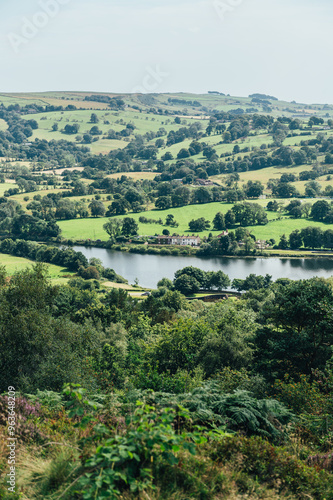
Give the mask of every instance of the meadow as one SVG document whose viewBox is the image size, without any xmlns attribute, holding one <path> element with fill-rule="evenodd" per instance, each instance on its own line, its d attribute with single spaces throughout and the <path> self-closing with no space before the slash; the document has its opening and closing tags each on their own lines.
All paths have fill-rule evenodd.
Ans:
<svg viewBox="0 0 333 500">
<path fill-rule="evenodd" d="M 32 139 L 36 138 L 48 140 L 67 140 L 72 142 L 76 142 L 76 136 L 88 133 L 93 126 L 97 125 L 104 135 L 112 128 L 115 132 L 120 132 L 125 128 L 127 123 L 132 123 L 135 127 L 134 133 L 141 135 L 151 131 L 156 132 L 162 127 L 168 132 L 172 130 L 177 130 L 183 126 L 192 124 L 197 120 L 190 118 L 184 120 L 179 124 L 174 123 L 174 119 L 163 116 L 149 114 L 144 112 L 140 113 L 136 110 L 128 110 L 119 112 L 108 109 L 100 110 L 89 110 L 84 110 L 64 111 L 34 114 L 34 118 L 38 123 L 39 128 L 33 131 Z M 98 141 L 88 145 L 93 154 L 105 154 L 112 150 L 125 147 L 128 143 L 128 138 L 112 140 L 103 138 L 101 134 Z M 78 134 L 65 134 L 60 131 L 68 124 L 73 124 L 77 123 L 80 127 Z M 95 124 L 90 122 L 92 111 L 97 115 L 99 122 Z M 58 126 L 58 131 L 53 131 L 52 126 L 56 123 Z M 31 119 L 31 115 L 26 115 L 22 117 L 27 120 Z"/>
<path fill-rule="evenodd" d="M 0 183 L 0 196 L 3 196 L 5 192 L 6 191 L 10 188 L 14 188 L 18 186 L 14 183 L 9 183 L 5 182 L 7 183 Z"/>
<path fill-rule="evenodd" d="M 32 266 L 36 263 L 28 259 L 23 258 L 0 253 L 0 264 L 6 267 L 7 272 L 9 276 L 14 274 L 16 271 L 20 271 Z M 52 280 L 53 284 L 61 284 L 61 283 L 65 284 L 68 280 L 65 276 L 71 275 L 75 274 L 65 268 L 51 264 L 47 264 L 49 276 Z"/>
<path fill-rule="evenodd" d="M 232 208 L 232 204 L 218 202 L 201 205 L 190 205 L 183 207 L 174 208 L 167 210 L 153 210 L 136 214 L 132 213 L 116 217 L 117 219 L 121 219 L 125 217 L 130 217 L 136 220 L 139 226 L 139 235 L 150 236 L 162 233 L 163 229 L 168 229 L 170 233 L 183 234 L 192 234 L 188 227 L 190 220 L 203 217 L 211 222 L 217 212 L 225 213 Z M 264 226 L 249 226 L 247 229 L 255 235 L 257 239 L 275 239 L 277 242 L 283 234 L 289 235 L 293 230 L 311 226 L 321 227 L 324 230 L 329 229 L 333 229 L 333 224 L 326 224 L 312 221 L 311 219 L 294 219 L 290 218 L 285 215 L 274 212 L 267 212 L 269 223 Z M 58 223 L 62 231 L 62 237 L 69 239 L 86 239 L 108 241 L 108 236 L 103 227 L 108 218 L 88 218 L 63 221 L 59 221 Z M 160 217 L 164 222 L 168 214 L 173 214 L 179 226 L 175 228 L 158 224 L 143 224 L 138 221 L 141 216 L 158 220 Z M 210 232 L 215 236 L 222 232 L 210 229 L 197 233 L 201 237 L 208 236 Z M 256 202 L 263 206 L 267 206 L 267 200 L 256 200 Z M 272 220 L 278 218 L 281 214 L 282 220 Z"/>
</svg>

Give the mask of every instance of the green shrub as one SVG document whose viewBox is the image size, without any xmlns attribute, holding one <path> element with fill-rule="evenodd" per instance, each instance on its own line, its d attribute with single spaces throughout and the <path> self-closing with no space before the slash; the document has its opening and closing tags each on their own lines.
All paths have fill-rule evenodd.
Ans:
<svg viewBox="0 0 333 500">
<path fill-rule="evenodd" d="M 267 483 L 271 487 L 281 492 L 285 491 L 286 488 L 298 498 L 303 498 L 306 496 L 320 500 L 333 498 L 333 477 L 325 471 L 318 471 L 316 468 L 306 465 L 301 461 L 291 456 L 282 448 L 275 447 L 258 437 L 245 438 L 243 437 L 227 437 L 222 440 L 212 444 L 210 452 L 210 457 L 223 465 L 237 466 L 238 470 L 242 471 L 248 475 L 256 478 L 258 481 Z"/>
</svg>

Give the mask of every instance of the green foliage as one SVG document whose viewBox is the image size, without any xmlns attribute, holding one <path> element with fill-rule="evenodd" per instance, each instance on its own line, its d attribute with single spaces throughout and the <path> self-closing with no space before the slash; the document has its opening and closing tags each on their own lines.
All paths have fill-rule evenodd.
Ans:
<svg viewBox="0 0 333 500">
<path fill-rule="evenodd" d="M 296 378 L 300 374 L 310 374 L 312 369 L 323 368 L 331 356 L 331 347 L 333 342 L 332 329 L 332 316 L 333 294 L 332 288 L 329 283 L 320 278 L 312 278 L 312 279 L 273 285 L 274 296 L 273 300 L 268 300 L 263 309 L 263 327 L 257 331 L 255 343 L 257 348 L 257 367 L 268 375 L 268 369 L 272 378 L 282 378 L 287 373 Z"/>
<path fill-rule="evenodd" d="M 195 455 L 196 449 L 194 442 L 202 443 L 205 439 L 197 433 L 176 433 L 173 424 L 175 418 L 182 419 L 189 419 L 188 413 L 182 408 L 178 408 L 177 412 L 168 408 L 159 411 L 154 407 L 138 402 L 136 411 L 127 421 L 126 434 L 108 437 L 109 432 L 107 428 L 100 424 L 95 425 L 93 440 L 103 441 L 92 456 L 85 461 L 84 466 L 88 470 L 79 482 L 79 487 L 82 488 L 83 498 L 89 499 L 116 498 L 125 490 L 135 493 L 148 489 L 154 489 L 153 480 L 154 464 L 161 461 L 173 466 L 178 463 L 177 453 L 182 449 Z M 81 388 L 74 388 L 75 401 L 82 401 L 83 394 Z M 82 415 L 81 405 L 78 410 L 72 410 L 69 416 L 78 416 Z M 83 418 L 81 425 L 87 425 L 91 420 L 89 416 Z M 64 392 L 69 393 L 68 388 Z M 91 437 L 87 441 L 91 443 Z M 92 404 L 87 401 L 82 402 Z"/>
<path fill-rule="evenodd" d="M 332 497 L 333 485 L 333 479 L 331 475 L 323 471 L 319 471 L 313 467 L 309 467 L 299 460 L 289 455 L 286 450 L 274 447 L 270 444 L 257 437 L 247 438 L 227 438 L 218 442 L 214 443 L 210 455 L 213 460 L 217 461 L 223 465 L 232 463 L 239 470 L 245 474 L 254 477 L 258 481 L 266 484 L 272 488 L 276 489 L 278 493 L 283 493 L 286 489 L 297 498 L 304 498 L 304 496 L 310 496 L 318 500 L 328 499 Z"/>
</svg>

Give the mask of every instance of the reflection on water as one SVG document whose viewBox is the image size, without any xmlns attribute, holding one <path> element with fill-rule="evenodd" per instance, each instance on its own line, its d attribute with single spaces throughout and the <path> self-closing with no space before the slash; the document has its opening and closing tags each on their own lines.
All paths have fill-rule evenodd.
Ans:
<svg viewBox="0 0 333 500">
<path fill-rule="evenodd" d="M 222 270 L 232 279 L 236 278 L 243 279 L 251 273 L 260 275 L 271 274 L 274 280 L 279 278 L 302 279 L 307 279 L 314 276 L 329 277 L 333 274 L 333 259 L 329 258 L 294 259 L 264 258 L 208 258 L 177 256 L 147 255 L 135 254 L 91 247 L 86 248 L 76 246 L 75 250 L 80 251 L 88 258 L 95 257 L 101 259 L 104 266 L 112 268 L 119 274 L 126 278 L 132 284 L 137 277 L 141 286 L 156 287 L 157 282 L 163 277 L 173 278 L 176 271 L 186 266 L 195 266 L 207 271 L 215 271 Z"/>
</svg>

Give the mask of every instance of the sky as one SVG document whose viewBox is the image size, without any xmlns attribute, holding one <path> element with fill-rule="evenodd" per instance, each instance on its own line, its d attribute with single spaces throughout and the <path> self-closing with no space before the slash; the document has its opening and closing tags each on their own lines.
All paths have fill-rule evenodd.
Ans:
<svg viewBox="0 0 333 500">
<path fill-rule="evenodd" d="M 204 93 L 212 89 L 235 96 L 245 96 L 257 92 L 269 94 L 284 100 L 311 103 L 333 104 L 333 65 L 331 61 L 333 8 L 333 0 L 106 0 L 0 0 L 0 92 L 87 91 L 128 93 L 133 92 L 181 92 Z"/>
</svg>

